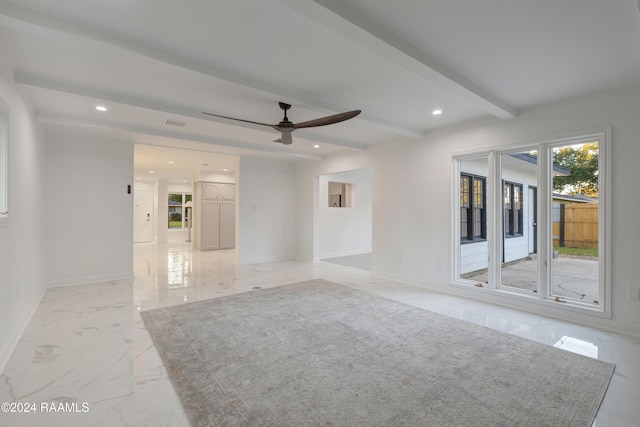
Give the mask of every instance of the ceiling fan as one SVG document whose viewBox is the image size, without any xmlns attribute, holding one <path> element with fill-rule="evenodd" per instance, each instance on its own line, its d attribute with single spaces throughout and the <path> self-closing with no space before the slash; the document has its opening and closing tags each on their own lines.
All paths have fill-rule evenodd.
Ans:
<svg viewBox="0 0 640 427">
<path fill-rule="evenodd" d="M 269 124 L 230 117 L 204 112 L 202 113 L 212 116 L 217 117 L 270 127 L 279 132 L 281 132 L 281 138 L 279 142 L 283 144 L 288 145 L 292 143 L 292 137 L 291 133 L 296 129 L 323 126 L 341 122 L 352 118 L 361 113 L 361 110 L 354 110 L 320 118 L 298 123 L 294 123 L 289 120 L 287 116 L 287 112 L 291 107 L 291 105 L 283 102 L 279 102 L 279 106 L 284 112 L 284 117 L 282 121 L 277 124 Z"/>
</svg>

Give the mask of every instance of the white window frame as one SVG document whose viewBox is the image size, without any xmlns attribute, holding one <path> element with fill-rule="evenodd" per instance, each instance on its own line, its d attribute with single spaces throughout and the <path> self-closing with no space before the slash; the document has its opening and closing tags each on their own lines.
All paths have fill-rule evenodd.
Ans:
<svg viewBox="0 0 640 427">
<path fill-rule="evenodd" d="M 450 285 L 464 288 L 471 292 L 487 292 L 509 298 L 546 306 L 560 307 L 566 310 L 583 313 L 605 318 L 611 318 L 611 200 L 611 127 L 561 138 L 544 140 L 527 144 L 489 149 L 452 155 L 452 231 L 451 276 Z M 552 172 L 551 150 L 555 147 L 597 141 L 599 142 L 599 258 L 599 290 L 601 301 L 598 305 L 571 300 L 565 300 L 561 303 L 554 301 L 551 294 L 551 270 L 545 266 L 550 265 L 553 254 L 552 225 L 552 188 L 550 180 Z M 500 286 L 499 272 L 501 267 L 502 237 L 501 213 L 503 209 L 502 184 L 500 169 L 500 156 L 529 150 L 538 150 L 538 204 L 537 208 L 538 244 L 538 279 L 539 287 L 537 295 L 509 290 Z M 479 287 L 476 281 L 460 278 L 460 221 L 459 190 L 461 169 L 460 160 L 488 157 L 487 186 L 487 236 L 489 252 L 488 269 L 489 284 L 484 287 Z"/>
<path fill-rule="evenodd" d="M 8 168 L 9 144 L 9 117 L 8 110 L 0 99 L 0 227 L 5 226 L 9 221 L 9 172 Z"/>
</svg>

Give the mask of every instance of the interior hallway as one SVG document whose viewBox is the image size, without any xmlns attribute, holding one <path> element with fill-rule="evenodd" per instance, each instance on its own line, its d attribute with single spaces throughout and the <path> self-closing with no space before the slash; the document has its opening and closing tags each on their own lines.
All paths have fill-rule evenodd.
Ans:
<svg viewBox="0 0 640 427">
<path fill-rule="evenodd" d="M 235 251 L 192 252 L 181 234 L 172 234 L 168 244 L 134 244 L 134 266 L 136 278 L 132 280 L 55 288 L 48 290 L 0 378 L 0 402 L 69 402 L 88 403 L 88 411 L 69 414 L 56 413 L 0 414 L 0 426 L 83 426 L 87 425 L 114 426 L 189 426 L 188 422 L 153 344 L 141 321 L 140 311 L 244 292 L 316 278 L 324 278 L 416 306 L 540 342 L 587 354 L 616 364 L 616 369 L 596 422 L 596 427 L 629 427 L 637 425 L 640 413 L 636 400 L 640 393 L 640 337 L 630 337 L 430 291 L 373 277 L 369 271 L 327 262 L 313 264 L 293 261 L 263 264 L 239 265 L 235 262 Z"/>
</svg>

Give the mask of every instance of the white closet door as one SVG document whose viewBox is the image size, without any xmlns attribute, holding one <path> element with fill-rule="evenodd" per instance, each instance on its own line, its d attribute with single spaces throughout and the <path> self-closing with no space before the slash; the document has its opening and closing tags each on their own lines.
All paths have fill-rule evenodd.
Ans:
<svg viewBox="0 0 640 427">
<path fill-rule="evenodd" d="M 220 248 L 228 249 L 235 247 L 235 202 L 231 201 L 222 201 L 220 208 Z"/>
<path fill-rule="evenodd" d="M 218 201 L 202 200 L 202 221 L 201 225 L 202 241 L 201 249 L 205 250 L 212 249 L 220 249 L 220 230 L 219 226 L 220 218 L 220 207 Z"/>
</svg>

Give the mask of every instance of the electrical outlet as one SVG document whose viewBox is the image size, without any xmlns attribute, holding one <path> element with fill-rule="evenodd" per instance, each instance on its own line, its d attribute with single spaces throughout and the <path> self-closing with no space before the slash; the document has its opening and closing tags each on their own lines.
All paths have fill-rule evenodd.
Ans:
<svg viewBox="0 0 640 427">
<path fill-rule="evenodd" d="M 629 290 L 629 299 L 633 301 L 640 301 L 640 288 L 636 287 L 630 287 Z"/>
</svg>

